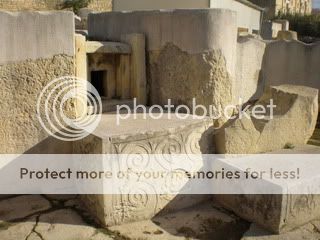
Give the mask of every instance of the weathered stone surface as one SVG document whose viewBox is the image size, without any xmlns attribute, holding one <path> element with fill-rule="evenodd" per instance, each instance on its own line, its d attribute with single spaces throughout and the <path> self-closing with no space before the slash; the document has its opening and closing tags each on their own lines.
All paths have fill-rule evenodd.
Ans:
<svg viewBox="0 0 320 240">
<path fill-rule="evenodd" d="M 233 80 L 227 69 L 226 60 L 223 54 L 218 50 L 207 51 L 203 53 L 195 54 L 188 54 L 175 45 L 171 44 L 167 44 L 158 52 L 150 52 L 149 56 L 151 80 L 151 100 L 152 104 L 167 105 L 170 98 L 172 104 L 176 106 L 181 105 L 186 105 L 192 110 L 194 98 L 196 105 L 200 105 L 205 106 L 209 114 L 210 105 L 215 107 L 214 117 L 218 115 L 218 111 L 222 109 L 233 102 Z M 202 108 L 197 108 L 195 114 L 204 115 Z M 226 119 L 221 118 L 219 122 L 224 122 Z"/>
<path fill-rule="evenodd" d="M 319 59 L 320 53 L 320 44 L 319 42 L 312 44 L 307 44 L 297 41 L 273 41 L 268 43 L 264 57 L 264 64 L 263 68 L 264 78 L 266 86 L 276 86 L 284 84 L 291 84 L 311 87 L 320 90 L 320 68 L 317 59 Z"/>
<path fill-rule="evenodd" d="M 194 97 L 197 103 L 206 106 L 212 105 L 217 108 L 232 103 L 233 99 L 232 85 L 235 81 L 236 51 L 236 42 L 237 36 L 236 17 L 233 12 L 225 9 L 177 9 L 179 10 L 156 11 L 117 12 L 94 14 L 89 15 L 89 37 L 102 41 L 121 41 L 121 36 L 133 33 L 144 33 L 146 38 L 146 45 L 147 77 L 150 88 L 150 104 L 168 105 L 168 99 L 172 99 L 172 104 L 192 106 L 192 101 Z M 117 24 L 117 28 L 111 27 Z"/>
<path fill-rule="evenodd" d="M 107 240 L 112 239 L 110 236 L 103 234 L 92 227 L 86 224 L 78 214 L 75 211 L 63 209 L 45 214 L 40 216 L 39 221 L 35 229 L 44 239 L 49 240 L 58 240 L 56 239 L 67 240 L 75 239 L 80 240 Z"/>
<path fill-rule="evenodd" d="M 263 93 L 264 86 L 263 83 L 263 76 L 262 72 L 263 62 L 263 57 L 265 53 L 266 43 L 258 39 L 253 38 L 249 37 L 238 37 L 237 50 L 236 73 L 236 80 L 232 86 L 232 90 L 237 106 L 241 100 L 242 103 L 245 103 L 253 99 L 258 99 Z"/>
<path fill-rule="evenodd" d="M 170 240 L 175 239 L 239 239 L 249 226 L 249 224 L 234 216 L 228 215 L 216 209 L 209 204 L 207 203 L 198 206 L 174 213 L 154 218 L 150 220 L 126 224 L 120 226 L 116 226 L 109 228 L 113 231 L 119 232 L 121 235 L 130 239 L 144 239 L 149 240 L 166 239 Z"/>
<path fill-rule="evenodd" d="M 4 64 L 9 62 L 24 61 L 28 59 L 36 60 L 40 58 L 50 58 L 56 55 L 64 54 L 70 56 L 74 55 L 74 16 L 72 12 L 63 11 L 49 12 L 8 12 L 0 11 L 0 21 L 2 26 L 0 30 L 0 64 Z"/>
<path fill-rule="evenodd" d="M 195 120 L 190 116 L 186 119 L 182 120 L 178 118 L 172 113 L 170 119 L 167 114 L 164 114 L 161 119 L 153 119 L 147 115 L 147 119 L 144 119 L 143 114 L 137 114 L 137 119 L 134 119 L 133 113 L 127 120 L 122 120 L 117 124 L 116 115 L 111 114 L 103 114 L 101 122 L 93 134 L 84 139 L 74 143 L 75 153 L 90 154 L 139 154 L 143 155 L 154 154 L 192 154 L 209 153 L 212 148 L 212 136 L 210 130 L 212 123 L 211 119 Z M 151 218 L 161 211 L 171 212 L 183 208 L 188 207 L 207 199 L 207 196 L 190 196 L 186 195 L 180 196 L 156 195 L 146 194 L 136 198 L 135 195 L 90 195 L 82 196 L 85 204 L 93 215 L 104 225 L 108 226 L 135 221 L 139 221 Z M 171 205 L 167 203 L 174 199 Z"/>
<path fill-rule="evenodd" d="M 18 219 L 21 219 L 34 214 L 48 209 L 51 207 L 50 202 L 43 198 L 43 197 L 36 195 L 23 195 L 25 196 L 20 196 L 0 201 L 0 220 L 3 221 L 10 221 Z"/>
<path fill-rule="evenodd" d="M 298 37 L 297 32 L 293 31 L 288 31 L 282 30 L 278 32 L 277 39 L 280 40 L 298 40 Z"/>
<path fill-rule="evenodd" d="M 30 218 L 32 219 L 28 219 L 23 222 L 15 224 L 4 222 L 0 223 L 0 239 L 7 240 L 26 240 L 24 239 L 33 240 L 39 240 L 42 238 L 39 238 L 36 234 L 32 232 L 34 227 L 36 224 L 36 219 L 34 218 Z"/>
<path fill-rule="evenodd" d="M 41 126 L 37 117 L 36 111 L 38 98 L 45 85 L 56 78 L 69 75 L 73 75 L 74 71 L 73 56 L 57 55 L 49 59 L 28 60 L 4 65 L 0 65 L 0 99 L 1 103 L 0 116 L 0 153 L 22 153 L 26 152 L 33 153 L 71 153 L 71 144 L 48 137 L 48 135 Z"/>
<path fill-rule="evenodd" d="M 252 224 L 250 228 L 244 235 L 241 239 L 242 240 L 299 240 L 303 239 L 314 240 L 318 240 L 320 237 L 320 225 L 319 221 L 314 221 L 303 226 L 290 232 L 284 233 L 279 235 L 275 235 L 262 229 L 258 226 L 256 224 Z"/>
<path fill-rule="evenodd" d="M 260 194 L 215 195 L 215 200 L 224 207 L 232 211 L 239 216 L 249 221 L 257 224 L 273 233 L 283 233 L 304 225 L 309 222 L 319 218 L 320 214 L 320 196 L 309 191 L 317 184 L 318 174 L 316 170 L 313 173 L 309 168 L 308 175 L 289 184 L 285 185 L 271 179 L 267 180 L 263 186 L 267 189 L 273 187 L 279 188 L 283 194 L 268 194 L 264 195 Z M 293 149 L 285 149 L 272 152 L 272 154 L 320 154 L 320 148 L 315 146 L 306 145 L 304 146 L 298 146 Z M 262 165 L 275 166 L 278 164 L 279 170 L 282 163 L 285 169 L 287 169 L 287 163 L 275 161 L 279 159 L 270 159 L 269 163 L 265 163 L 257 161 L 254 166 L 250 165 L 252 171 L 258 171 Z M 249 164 L 237 164 L 236 161 L 232 161 L 233 167 L 243 172 L 247 169 Z M 239 185 L 239 188 L 243 187 L 244 189 L 249 187 Z M 225 170 L 229 166 L 225 164 Z M 303 189 L 308 189 L 308 191 L 303 191 Z M 295 194 L 300 192 L 304 194 Z M 267 169 L 265 166 L 263 169 Z M 256 188 L 260 186 L 258 184 Z"/>
<path fill-rule="evenodd" d="M 175 9 L 173 10 L 137 11 L 131 12 L 115 12 L 91 14 L 88 17 L 88 29 L 89 37 L 101 41 L 120 41 L 123 34 L 138 33 L 144 33 L 148 42 L 147 47 L 147 51 L 157 51 L 164 47 L 167 43 L 171 43 L 177 46 L 182 50 L 191 54 L 198 53 L 202 53 L 209 50 L 221 49 L 222 53 L 226 59 L 228 71 L 233 73 L 234 69 L 234 65 L 235 48 L 237 33 L 236 13 L 226 9 Z M 114 29 L 115 25 L 119 26 Z"/>
<path fill-rule="evenodd" d="M 267 113 L 259 116 L 267 116 L 263 119 L 257 119 L 251 113 L 249 118 L 243 114 L 242 119 L 237 119 L 225 128 L 221 130 L 215 135 L 216 149 L 218 153 L 242 154 L 253 153 L 264 153 L 284 148 L 287 144 L 294 145 L 306 144 L 309 139 L 312 135 L 316 125 L 318 110 L 318 90 L 306 87 L 290 85 L 283 85 L 276 87 L 271 87 L 255 105 L 267 106 L 272 98 L 275 106 L 273 114 L 273 118 L 270 118 L 270 112 L 267 107 Z"/>
</svg>

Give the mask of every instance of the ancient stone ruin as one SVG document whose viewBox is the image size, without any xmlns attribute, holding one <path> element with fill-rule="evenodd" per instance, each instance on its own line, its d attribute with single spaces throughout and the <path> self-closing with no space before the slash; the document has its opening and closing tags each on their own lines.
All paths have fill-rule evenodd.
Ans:
<svg viewBox="0 0 320 240">
<path fill-rule="evenodd" d="M 69 12 L 10 12 L 0 11 L 0 67 L 1 137 L 0 152 L 4 154 L 209 154 L 217 153 L 230 154 L 275 153 L 293 145 L 292 153 L 310 152 L 320 154 L 317 146 L 306 146 L 316 127 L 319 108 L 320 70 L 318 61 L 320 57 L 320 44 L 307 45 L 296 40 L 286 41 L 282 40 L 266 41 L 250 36 L 238 36 L 236 12 L 223 9 L 194 9 L 190 10 L 172 10 L 94 13 L 88 15 L 88 34 L 75 34 L 74 14 Z M 4 230 L 0 228 L 0 239 L 85 239 L 108 239 L 115 236 L 114 231 L 134 239 L 156 239 L 161 236 L 165 239 L 174 239 L 176 235 L 211 239 L 209 235 L 197 233 L 199 226 L 190 224 L 198 218 L 219 239 L 269 239 L 269 236 L 254 235 L 265 230 L 284 237 L 301 236 L 306 232 L 311 236 L 319 237 L 319 224 L 313 221 L 319 217 L 319 201 L 316 195 L 203 195 L 146 195 L 146 202 L 137 201 L 129 195 L 86 195 L 63 199 L 58 196 L 33 196 L 13 197 L 0 201 L 0 220 L 7 222 L 27 219 L 30 225 L 8 224 Z M 51 80 L 70 75 L 92 83 L 99 93 L 102 101 L 102 113 L 100 125 L 90 134 L 83 139 L 66 142 L 53 137 L 41 126 L 37 117 L 37 99 L 42 90 Z M 223 108 L 229 105 L 250 105 L 249 111 L 258 104 L 267 105 L 272 98 L 277 106 L 274 119 L 216 119 L 167 119 L 167 113 L 156 121 L 150 118 L 126 119 L 121 126 L 117 126 L 114 112 L 117 106 L 125 104 L 132 107 L 134 97 L 139 105 L 150 106 L 155 105 L 164 106 L 170 98 L 173 104 L 193 108 L 193 99 L 205 107 Z M 78 115 L 84 111 L 91 115 L 92 106 L 75 101 L 64 106 L 70 114 Z M 75 220 L 75 226 L 81 225 L 87 228 L 86 232 L 75 227 L 73 232 L 58 224 L 55 230 L 49 231 L 55 218 L 62 222 L 68 218 Z M 18 203 L 38 201 L 37 206 L 19 211 L 12 209 L 11 201 Z M 109 234 L 103 234 L 82 221 L 80 215 L 84 218 L 92 218 L 97 229 L 106 228 Z M 15 238 L 13 234 L 21 228 L 26 230 Z M 60 238 L 59 231 L 67 233 L 68 238 Z M 159 230 L 158 226 L 168 229 L 169 234 Z M 12 217 L 5 209 L 16 214 L 20 217 Z M 197 109 L 194 114 L 200 114 L 202 109 Z M 175 223 L 180 227 L 171 229 Z M 178 216 L 181 222 L 174 222 Z"/>
</svg>

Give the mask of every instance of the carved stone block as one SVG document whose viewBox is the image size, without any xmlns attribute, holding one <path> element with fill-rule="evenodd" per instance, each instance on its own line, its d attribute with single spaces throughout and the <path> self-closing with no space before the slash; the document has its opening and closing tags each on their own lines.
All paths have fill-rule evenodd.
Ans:
<svg viewBox="0 0 320 240">
<path fill-rule="evenodd" d="M 142 119 L 140 114 L 137 120 L 131 119 L 122 120 L 118 126 L 115 121 L 115 114 L 102 115 L 102 120 L 100 125 L 95 132 L 86 138 L 78 142 L 74 143 L 74 149 L 76 153 L 89 154 L 139 154 L 143 155 L 158 154 L 193 154 L 210 153 L 212 137 L 210 128 L 212 121 L 207 119 L 203 120 L 182 120 L 174 118 L 169 120 L 166 114 L 161 120 Z M 158 214 L 171 212 L 194 205 L 207 199 L 209 196 L 199 195 L 185 195 L 149 194 L 115 195 L 85 195 L 82 197 L 86 206 L 97 219 L 101 223 L 105 226 L 110 226 L 130 222 L 149 219 Z"/>
</svg>

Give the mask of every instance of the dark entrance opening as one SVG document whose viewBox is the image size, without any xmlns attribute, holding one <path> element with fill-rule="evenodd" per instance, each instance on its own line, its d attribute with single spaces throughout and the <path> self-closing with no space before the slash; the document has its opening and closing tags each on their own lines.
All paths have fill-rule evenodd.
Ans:
<svg viewBox="0 0 320 240">
<path fill-rule="evenodd" d="M 101 97 L 105 97 L 106 89 L 105 83 L 106 77 L 107 72 L 105 71 L 91 71 L 91 83 L 96 89 Z"/>
</svg>

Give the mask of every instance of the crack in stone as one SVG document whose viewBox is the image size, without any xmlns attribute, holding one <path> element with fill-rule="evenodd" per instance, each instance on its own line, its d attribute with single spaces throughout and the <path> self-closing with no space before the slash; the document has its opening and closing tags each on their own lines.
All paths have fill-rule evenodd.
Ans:
<svg viewBox="0 0 320 240">
<path fill-rule="evenodd" d="M 60 210 L 71 210 L 77 213 L 85 223 L 92 227 L 96 229 L 95 233 L 90 237 L 93 237 L 98 234 L 101 233 L 112 238 L 116 240 L 130 240 L 125 236 L 121 235 L 118 231 L 112 231 L 107 228 L 102 228 L 93 218 L 89 217 L 84 214 L 85 210 L 80 209 L 75 206 L 65 206 L 64 203 L 72 199 L 77 199 L 77 197 L 65 200 L 57 200 L 51 199 L 44 195 L 40 195 L 50 203 L 50 208 L 48 209 L 33 213 L 24 217 L 20 218 L 13 219 L 7 224 L 14 225 L 31 219 L 29 218 L 35 217 L 36 221 L 30 233 L 26 236 L 25 240 L 28 240 L 33 232 L 42 240 L 46 240 L 36 229 L 40 221 L 40 217 L 45 214 Z M 13 198 L 18 196 L 12 196 L 2 200 Z M 19 195 L 20 197 L 24 195 Z"/>
<path fill-rule="evenodd" d="M 45 240 L 40 233 L 39 233 L 35 230 L 38 225 L 40 216 L 41 216 L 41 214 L 37 216 L 36 217 L 36 221 L 31 231 L 27 236 L 25 240 L 28 240 L 32 233 L 35 233 L 41 240 Z"/>
</svg>

